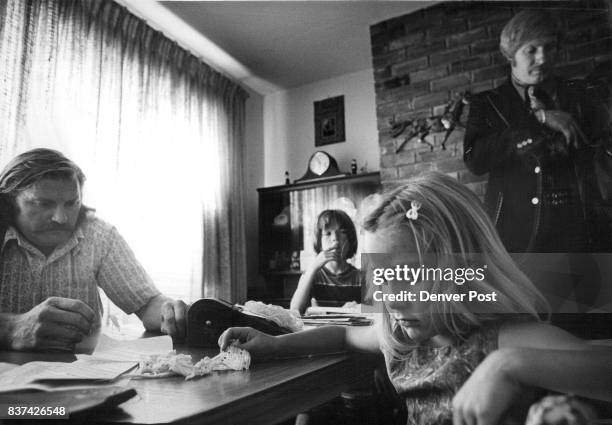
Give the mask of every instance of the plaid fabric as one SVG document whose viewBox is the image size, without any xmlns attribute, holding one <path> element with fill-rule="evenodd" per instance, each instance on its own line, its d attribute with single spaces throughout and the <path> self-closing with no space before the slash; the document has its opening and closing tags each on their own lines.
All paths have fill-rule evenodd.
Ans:
<svg viewBox="0 0 612 425">
<path fill-rule="evenodd" d="M 124 311 L 129 314 L 139 310 L 152 298 L 160 294 L 151 279 L 136 259 L 130 248 L 114 227 L 88 213 L 70 239 L 63 245 L 56 248 L 49 257 L 45 256 L 22 236 L 14 227 L 8 227 L 0 253 L 0 312 L 9 313 L 22 313 L 28 311 L 49 297 L 55 296 L 81 300 L 89 305 L 101 318 L 103 309 L 98 288 L 102 289 L 111 300 Z"/>
</svg>

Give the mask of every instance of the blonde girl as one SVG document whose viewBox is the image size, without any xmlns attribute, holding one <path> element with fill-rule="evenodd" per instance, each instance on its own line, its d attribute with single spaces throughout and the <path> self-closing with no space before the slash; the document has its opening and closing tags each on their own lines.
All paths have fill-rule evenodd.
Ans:
<svg viewBox="0 0 612 425">
<path fill-rule="evenodd" d="M 358 350 L 383 353 L 390 379 L 398 393 L 406 400 L 409 424 L 495 425 L 508 413 L 516 413 L 515 403 L 524 398 L 524 388 L 535 387 L 603 400 L 612 400 L 612 351 L 590 345 L 562 330 L 539 320 L 539 313 L 545 311 L 545 301 L 529 280 L 516 266 L 505 250 L 490 220 L 475 195 L 454 179 L 439 173 L 429 173 L 381 196 L 364 220 L 364 252 L 392 256 L 403 253 L 405 258 L 432 259 L 447 268 L 464 268 L 476 254 L 487 270 L 485 280 L 470 282 L 469 289 L 482 294 L 496 292 L 496 301 L 488 304 L 467 301 L 429 302 L 392 301 L 390 296 L 381 305 L 380 319 L 372 327 L 322 327 L 294 334 L 272 337 L 249 328 L 230 328 L 221 336 L 219 343 L 223 348 L 235 339 L 256 358 L 322 353 L 344 350 Z M 461 294 L 467 290 L 466 286 L 434 281 L 429 288 L 430 293 Z M 378 287 L 386 294 L 397 294 L 407 286 L 396 279 Z"/>
</svg>

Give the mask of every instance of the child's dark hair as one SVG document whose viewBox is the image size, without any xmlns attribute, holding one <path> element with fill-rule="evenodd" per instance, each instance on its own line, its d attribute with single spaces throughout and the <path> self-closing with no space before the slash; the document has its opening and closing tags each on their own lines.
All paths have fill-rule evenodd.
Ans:
<svg viewBox="0 0 612 425">
<path fill-rule="evenodd" d="M 321 252 L 321 238 L 323 230 L 331 226 L 335 226 L 345 231 L 348 239 L 349 247 L 346 258 L 350 258 L 354 256 L 357 250 L 358 243 L 356 230 L 352 220 L 343 210 L 328 209 L 320 213 L 318 217 L 315 232 L 314 245 L 314 249 L 317 254 Z"/>
</svg>

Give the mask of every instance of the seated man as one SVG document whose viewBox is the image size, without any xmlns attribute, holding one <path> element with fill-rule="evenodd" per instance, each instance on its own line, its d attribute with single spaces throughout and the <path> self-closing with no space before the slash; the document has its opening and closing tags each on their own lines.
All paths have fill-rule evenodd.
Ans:
<svg viewBox="0 0 612 425">
<path fill-rule="evenodd" d="M 148 331 L 160 331 L 174 337 L 183 337 L 185 332 L 185 303 L 167 298 L 159 292 L 124 240 L 114 227 L 95 217 L 92 210 L 81 204 L 85 176 L 78 166 L 59 152 L 48 149 L 35 149 L 17 156 L 5 167 L 0 176 L 0 349 L 25 350 L 63 350 L 74 351 L 75 345 L 99 326 L 103 310 L 98 288 L 102 288 L 111 300 L 128 314 L 136 313 Z"/>
</svg>

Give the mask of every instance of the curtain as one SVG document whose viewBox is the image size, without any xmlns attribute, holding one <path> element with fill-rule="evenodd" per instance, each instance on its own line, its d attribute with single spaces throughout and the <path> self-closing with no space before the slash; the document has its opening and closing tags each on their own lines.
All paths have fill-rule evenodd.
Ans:
<svg viewBox="0 0 612 425">
<path fill-rule="evenodd" d="M 80 165 L 87 176 L 84 199 L 86 204 L 97 210 L 97 215 L 115 225 L 131 246 L 162 292 L 192 300 L 204 296 L 214 296 L 237 302 L 246 297 L 242 169 L 246 91 L 113 2 L 101 0 L 0 0 L 0 161 L 2 166 L 16 154 L 35 147 L 48 147 L 60 150 Z"/>
</svg>

